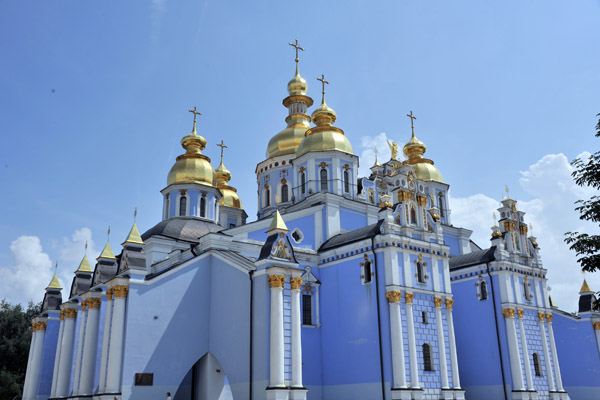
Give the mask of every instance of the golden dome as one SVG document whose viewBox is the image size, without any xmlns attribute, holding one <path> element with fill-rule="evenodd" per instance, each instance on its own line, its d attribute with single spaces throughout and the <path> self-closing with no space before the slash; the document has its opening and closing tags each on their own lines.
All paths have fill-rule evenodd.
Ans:
<svg viewBox="0 0 600 400">
<path fill-rule="evenodd" d="M 414 165 L 417 179 L 425 181 L 434 181 L 444 183 L 443 177 L 438 168 L 434 166 L 434 162 L 432 160 L 422 157 L 426 151 L 426 145 L 415 136 L 413 128 L 412 137 L 406 144 L 403 149 L 404 154 L 408 159 L 402 163 L 405 164 Z"/>
<path fill-rule="evenodd" d="M 217 186 L 220 191 L 222 195 L 219 201 L 219 205 L 229 207 L 235 208 L 242 209 L 243 207 L 242 203 L 237 193 L 237 189 L 227 184 L 231 178 L 231 174 L 229 170 L 225 167 L 223 163 L 223 159 L 221 157 L 221 162 L 216 171 Z"/>
<path fill-rule="evenodd" d="M 298 148 L 295 156 L 299 157 L 309 152 L 331 151 L 336 150 L 354 155 L 352 146 L 349 141 L 345 136 L 343 130 L 332 125 L 336 121 L 337 117 L 336 112 L 327 105 L 323 96 L 322 104 L 312 113 L 312 121 L 317 125 L 306 132 L 306 136 Z"/>
<path fill-rule="evenodd" d="M 214 169 L 210 163 L 210 158 L 200 153 L 206 147 L 206 139 L 196 133 L 196 125 L 194 120 L 193 132 L 181 139 L 181 146 L 186 150 L 186 153 L 181 155 L 176 158 L 176 162 L 171 169 L 168 175 L 168 180 L 167 185 L 179 183 L 197 183 L 211 186 L 215 186 L 216 182 Z"/>
<path fill-rule="evenodd" d="M 288 82 L 287 89 L 290 96 L 299 95 L 307 95 L 308 86 L 306 80 L 300 76 L 298 69 L 298 65 L 296 65 L 296 73 L 294 77 Z"/>
</svg>

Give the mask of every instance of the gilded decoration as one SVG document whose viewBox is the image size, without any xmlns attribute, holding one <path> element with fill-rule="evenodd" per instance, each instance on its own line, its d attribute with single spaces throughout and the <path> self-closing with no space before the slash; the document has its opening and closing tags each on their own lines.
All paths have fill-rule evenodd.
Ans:
<svg viewBox="0 0 600 400">
<path fill-rule="evenodd" d="M 593 326 L 594 330 L 600 330 L 600 322 L 593 322 Z"/>
<path fill-rule="evenodd" d="M 520 309 L 519 310 L 518 308 L 517 313 L 519 319 L 523 319 L 524 311 Z"/>
<path fill-rule="evenodd" d="M 40 330 L 45 331 L 47 327 L 47 322 L 38 322 L 33 325 L 36 325 L 35 331 L 36 331 Z"/>
<path fill-rule="evenodd" d="M 520 233 L 523 235 L 527 235 L 528 231 L 528 229 L 527 225 L 521 225 L 520 228 Z"/>
<path fill-rule="evenodd" d="M 271 254 L 271 258 L 275 258 L 286 259 L 291 260 L 291 257 L 289 253 L 288 245 L 285 240 L 284 238 L 284 234 L 280 232 L 280 239 L 276 241 L 274 246 L 273 246 Z"/>
<path fill-rule="evenodd" d="M 106 290 L 106 295 L 108 300 L 112 300 L 113 299 L 114 291 L 112 288 L 110 288 Z"/>
<path fill-rule="evenodd" d="M 400 302 L 401 296 L 402 298 L 402 293 L 399 291 L 390 291 L 386 293 L 386 297 L 390 303 L 395 303 Z"/>
<path fill-rule="evenodd" d="M 100 307 L 101 302 L 101 298 L 91 298 L 87 300 L 87 305 L 89 308 L 90 309 L 99 309 Z"/>
<path fill-rule="evenodd" d="M 327 163 L 323 161 L 323 162 L 320 163 L 319 166 L 324 169 L 327 167 Z"/>
<path fill-rule="evenodd" d="M 414 298 L 414 294 L 412 293 L 406 292 L 405 295 L 406 303 L 408 304 L 412 304 Z"/>
<path fill-rule="evenodd" d="M 544 320 L 545 314 L 541 312 L 538 312 L 538 316 L 539 322 L 543 322 Z"/>
<path fill-rule="evenodd" d="M 302 289 L 302 292 L 303 294 L 312 295 L 314 294 L 314 291 L 312 286 L 310 282 L 306 282 Z"/>
<path fill-rule="evenodd" d="M 441 308 L 442 300 L 442 298 L 440 297 L 434 297 L 434 300 L 435 308 Z"/>
<path fill-rule="evenodd" d="M 60 316 L 60 320 L 63 321 L 64 319 L 65 315 L 64 311 L 66 310 L 61 310 L 59 314 Z"/>
<path fill-rule="evenodd" d="M 290 280 L 292 290 L 298 290 L 301 288 L 302 284 L 302 278 L 298 277 L 292 277 Z"/>
<path fill-rule="evenodd" d="M 417 202 L 419 206 L 424 207 L 427 205 L 427 201 L 428 199 L 426 195 L 417 195 Z"/>
<path fill-rule="evenodd" d="M 515 310 L 511 308 L 505 308 L 507 309 L 503 309 L 502 312 L 505 318 L 514 318 Z"/>
<path fill-rule="evenodd" d="M 283 288 L 286 278 L 284 275 L 272 275 L 268 277 L 268 281 L 271 288 Z"/>
<path fill-rule="evenodd" d="M 77 315 L 77 309 L 75 308 L 70 308 L 63 311 L 66 313 L 64 314 L 66 319 L 75 319 Z"/>
<path fill-rule="evenodd" d="M 128 294 L 129 288 L 128 286 L 124 285 L 120 285 L 113 287 L 114 298 L 126 298 Z"/>
<path fill-rule="evenodd" d="M 514 231 L 516 228 L 515 223 L 512 221 L 508 221 L 508 220 L 503 222 L 505 230 L 506 231 Z"/>
<path fill-rule="evenodd" d="M 87 300 L 83 300 L 80 305 L 81 305 L 82 311 L 86 311 L 87 309 Z"/>
<path fill-rule="evenodd" d="M 383 209 L 384 208 L 390 208 L 393 206 L 390 200 L 392 198 L 388 195 L 386 194 L 382 195 L 380 197 L 381 203 L 380 201 L 379 207 Z"/>
<path fill-rule="evenodd" d="M 37 323 L 32 323 L 32 332 L 36 332 L 37 327 Z"/>
<path fill-rule="evenodd" d="M 446 305 L 446 308 L 450 310 L 452 310 L 452 307 L 454 303 L 454 300 L 450 299 L 446 299 L 445 301 Z"/>
<path fill-rule="evenodd" d="M 548 323 L 552 323 L 553 315 L 551 314 L 546 314 L 546 319 Z"/>
<path fill-rule="evenodd" d="M 391 143 L 388 139 L 387 142 L 389 149 L 390 147 L 391 155 L 391 160 L 397 160 L 398 148 L 398 143 L 393 141 Z"/>
<path fill-rule="evenodd" d="M 406 202 L 410 200 L 411 196 L 410 197 L 410 192 L 406 190 L 399 190 L 398 193 L 398 201 L 401 202 Z"/>
</svg>

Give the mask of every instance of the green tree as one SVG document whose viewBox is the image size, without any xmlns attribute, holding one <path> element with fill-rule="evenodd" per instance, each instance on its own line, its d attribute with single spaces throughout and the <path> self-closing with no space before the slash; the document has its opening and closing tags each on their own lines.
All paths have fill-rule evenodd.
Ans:
<svg viewBox="0 0 600 400">
<path fill-rule="evenodd" d="M 41 304 L 36 305 L 30 302 L 26 311 L 19 305 L 12 305 L 3 300 L 0 303 L 0 399 L 9 399 L 20 398 L 23 387 L 27 365 L 28 355 L 32 332 L 31 329 L 31 322 L 34 317 L 39 314 L 41 308 Z"/>
<path fill-rule="evenodd" d="M 583 271 L 590 272 L 594 272 L 600 269 L 600 235 L 590 235 L 586 233 L 572 232 L 566 232 L 565 242 L 570 245 L 570 249 L 576 252 L 580 264 Z M 600 152 L 595 152 L 586 161 L 579 158 L 572 161 L 571 164 L 574 168 L 572 175 L 576 184 L 580 186 L 587 186 L 596 189 L 600 189 Z M 582 220 L 600 223 L 600 196 L 596 195 L 587 200 L 579 200 L 575 202 L 576 206 L 575 210 L 579 212 L 581 221 Z M 597 132 L 595 136 L 600 138 L 600 118 L 596 127 Z"/>
</svg>

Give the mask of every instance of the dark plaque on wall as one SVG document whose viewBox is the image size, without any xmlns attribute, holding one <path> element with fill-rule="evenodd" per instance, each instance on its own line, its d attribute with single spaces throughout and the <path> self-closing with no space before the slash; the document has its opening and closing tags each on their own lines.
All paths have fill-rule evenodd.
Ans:
<svg viewBox="0 0 600 400">
<path fill-rule="evenodd" d="M 153 384 L 153 373 L 136 373 L 135 376 L 134 386 L 152 386 Z"/>
</svg>

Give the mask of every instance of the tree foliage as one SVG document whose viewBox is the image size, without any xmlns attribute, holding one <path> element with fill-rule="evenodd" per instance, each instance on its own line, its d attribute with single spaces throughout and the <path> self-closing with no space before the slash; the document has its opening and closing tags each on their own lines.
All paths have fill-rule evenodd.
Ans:
<svg viewBox="0 0 600 400">
<path fill-rule="evenodd" d="M 583 271 L 594 272 L 600 269 L 600 235 L 591 235 L 586 233 L 574 232 L 566 232 L 565 242 L 570 245 L 570 249 L 576 252 L 580 264 Z M 576 184 L 580 186 L 587 186 L 596 189 L 600 189 L 600 152 L 595 152 L 586 160 L 578 158 L 573 160 L 571 164 L 574 168 L 572 176 Z M 582 220 L 600 223 L 600 196 L 596 195 L 587 200 L 579 200 L 575 202 L 576 205 L 575 210 L 579 212 L 581 221 Z M 596 127 L 596 137 L 600 137 L 600 119 Z"/>
<path fill-rule="evenodd" d="M 25 311 L 20 305 L 12 305 L 3 300 L 0 303 L 0 399 L 9 399 L 20 398 L 22 392 L 25 375 L 32 332 L 31 327 L 31 322 L 34 317 L 39 314 L 41 308 L 41 304 L 35 305 L 31 302 Z"/>
</svg>

